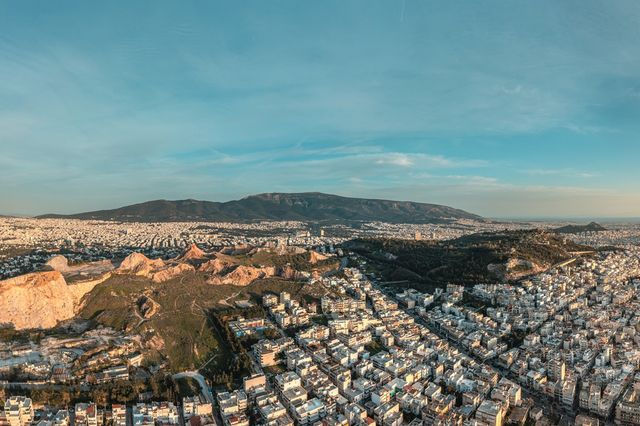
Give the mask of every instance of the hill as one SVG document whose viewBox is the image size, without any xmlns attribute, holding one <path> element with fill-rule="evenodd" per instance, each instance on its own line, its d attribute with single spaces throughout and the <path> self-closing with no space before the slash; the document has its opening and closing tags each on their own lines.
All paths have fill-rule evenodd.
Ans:
<svg viewBox="0 0 640 426">
<path fill-rule="evenodd" d="M 574 252 L 587 251 L 591 248 L 572 243 L 553 233 L 534 230 L 475 234 L 448 241 L 420 241 L 389 239 L 371 239 L 353 240 L 345 243 L 344 247 L 363 256 L 381 276 L 382 280 L 395 281 L 406 281 L 418 288 L 442 287 L 449 283 L 466 285 L 470 286 L 479 283 L 493 283 L 505 280 L 516 280 L 528 275 L 541 272 L 556 264 L 575 257 Z"/>
<path fill-rule="evenodd" d="M 452 219 L 482 219 L 481 217 L 462 210 L 440 205 L 414 202 L 356 198 L 312 192 L 308 193 L 269 193 L 254 195 L 238 200 L 226 202 L 216 202 L 192 200 L 183 200 L 175 201 L 161 200 L 151 201 L 110 210 L 105 210 L 68 215 L 59 215 L 51 214 L 40 216 L 40 218 L 67 218 L 101 220 L 140 221 L 217 221 L 240 222 L 260 220 L 327 221 L 378 221 L 398 223 L 429 223 L 440 222 Z"/>
<path fill-rule="evenodd" d="M 554 229 L 555 232 L 560 233 L 570 233 L 572 234 L 586 232 L 599 232 L 608 230 L 601 225 L 595 222 L 590 222 L 589 224 L 583 225 L 568 225 Z"/>
<path fill-rule="evenodd" d="M 0 328 L 28 331 L 35 329 L 52 329 L 74 319 L 80 319 L 140 336 L 145 349 L 145 357 L 158 355 L 167 360 L 174 371 L 196 368 L 216 354 L 215 366 L 225 367 L 231 355 L 225 352 L 226 344 L 221 337 L 222 331 L 211 325 L 211 313 L 234 308 L 236 302 L 249 300 L 258 306 L 264 294 L 286 291 L 302 303 L 316 301 L 330 290 L 318 281 L 309 284 L 309 277 L 335 272 L 339 266 L 339 259 L 303 249 L 290 247 L 228 247 L 221 251 L 207 253 L 194 244 L 181 255 L 172 259 L 151 259 L 140 253 L 134 252 L 119 262 L 101 261 L 72 265 L 61 255 L 50 259 L 42 270 L 6 280 L 0 282 Z"/>
</svg>

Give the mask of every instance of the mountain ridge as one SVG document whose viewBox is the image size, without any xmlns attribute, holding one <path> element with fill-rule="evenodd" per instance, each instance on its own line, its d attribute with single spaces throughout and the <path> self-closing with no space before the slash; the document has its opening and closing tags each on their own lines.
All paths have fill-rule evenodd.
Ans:
<svg viewBox="0 0 640 426">
<path fill-rule="evenodd" d="M 572 224 L 560 227 L 554 229 L 554 232 L 566 234 L 572 234 L 584 232 L 600 232 L 608 230 L 598 223 L 593 221 L 585 225 L 580 225 Z"/>
<path fill-rule="evenodd" d="M 264 193 L 247 196 L 241 199 L 224 202 L 203 201 L 190 199 L 172 201 L 163 199 L 134 204 L 118 208 L 66 215 L 52 214 L 37 216 L 37 218 L 61 218 L 95 220 L 143 221 L 150 222 L 192 221 L 213 221 L 246 222 L 258 220 L 340 221 L 376 221 L 402 223 L 438 223 L 453 219 L 468 219 L 483 220 L 480 216 L 458 209 L 443 205 L 417 202 L 346 197 L 318 192 L 307 192 L 303 193 Z"/>
</svg>

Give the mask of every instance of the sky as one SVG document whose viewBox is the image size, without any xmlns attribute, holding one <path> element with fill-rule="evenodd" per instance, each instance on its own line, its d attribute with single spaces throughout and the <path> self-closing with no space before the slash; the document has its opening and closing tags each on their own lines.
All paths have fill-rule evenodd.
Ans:
<svg viewBox="0 0 640 426">
<path fill-rule="evenodd" d="M 489 217 L 640 217 L 640 1 L 573 0 L 435 1 L 424 0 L 386 1 L 254 1 L 106 2 L 25 0 L 0 4 L 0 214 L 69 213 L 116 207 L 156 199 L 195 199 L 226 201 L 257 193 L 321 191 L 340 195 L 420 201 L 449 205 Z"/>
</svg>

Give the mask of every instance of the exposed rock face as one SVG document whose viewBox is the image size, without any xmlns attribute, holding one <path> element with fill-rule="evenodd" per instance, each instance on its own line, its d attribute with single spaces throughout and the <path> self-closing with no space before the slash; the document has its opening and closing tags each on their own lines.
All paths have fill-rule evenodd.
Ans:
<svg viewBox="0 0 640 426">
<path fill-rule="evenodd" d="M 310 257 L 309 261 L 311 264 L 315 264 L 320 261 L 327 259 L 328 257 L 317 252 L 313 250 L 311 250 L 310 253 Z"/>
<path fill-rule="evenodd" d="M 45 328 L 53 328 L 57 323 L 74 317 L 79 307 L 82 297 L 100 283 L 106 280 L 110 276 L 110 272 L 97 279 L 83 281 L 69 285 L 59 271 L 49 271 L 31 273 L 5 280 L 0 282 L 0 323 L 12 323 L 16 329 Z"/>
<path fill-rule="evenodd" d="M 159 283 L 169 280 L 187 272 L 194 272 L 195 268 L 191 265 L 187 263 L 167 263 L 161 259 L 150 259 L 140 253 L 135 252 L 125 258 L 117 270 L 118 273 L 132 274 L 149 278 L 155 282 Z"/>
<path fill-rule="evenodd" d="M 219 274 L 233 266 L 233 263 L 220 258 L 216 258 L 208 261 L 200 265 L 201 266 L 197 269 L 202 272 L 209 272 L 213 274 Z"/>
<path fill-rule="evenodd" d="M 202 260 L 207 258 L 207 254 L 202 250 L 194 243 L 176 260 L 183 261 L 198 260 Z"/>
<path fill-rule="evenodd" d="M 299 271 L 289 265 L 277 268 L 272 266 L 260 267 L 245 266 L 241 265 L 226 273 L 213 274 L 207 281 L 209 284 L 218 285 L 226 285 L 245 286 L 250 284 L 256 280 L 261 279 L 275 277 L 280 277 L 287 280 L 304 280 L 313 275 L 309 272 Z"/>
<path fill-rule="evenodd" d="M 278 245 L 274 247 L 263 247 L 257 248 L 254 250 L 258 252 L 265 251 L 270 252 L 278 255 L 297 254 L 301 254 L 307 252 L 304 248 L 296 246 Z"/>
<path fill-rule="evenodd" d="M 69 265 L 67 258 L 61 255 L 56 255 L 47 261 L 44 269 L 49 269 L 55 271 L 61 272 L 67 281 L 68 282 L 73 281 L 84 280 L 92 278 L 97 278 L 102 275 L 115 269 L 115 266 L 111 260 L 104 260 L 80 264 L 78 265 Z"/>
<path fill-rule="evenodd" d="M 160 308 L 157 302 L 156 302 L 151 298 L 145 295 L 141 295 L 136 302 L 139 316 L 144 319 L 149 319 L 153 317 L 157 313 Z"/>
<path fill-rule="evenodd" d="M 528 275 L 537 274 L 546 270 L 548 266 L 539 265 L 528 260 L 516 258 L 511 258 L 503 264 L 491 264 L 487 265 L 487 270 L 503 280 L 516 280 L 524 277 Z"/>
<path fill-rule="evenodd" d="M 161 259 L 156 259 L 152 260 L 140 253 L 134 252 L 125 258 L 117 270 L 118 272 L 127 273 L 144 276 L 150 276 L 152 272 L 159 270 L 165 266 L 165 262 Z"/>
<path fill-rule="evenodd" d="M 528 260 L 516 258 L 510 258 L 505 265 L 506 269 L 505 274 L 505 278 L 508 280 L 516 280 L 528 275 L 537 274 L 542 272 L 546 270 L 550 265 L 545 266 L 537 264 Z"/>
<path fill-rule="evenodd" d="M 310 274 L 303 272 L 297 270 L 289 265 L 280 268 L 278 272 L 278 276 L 285 279 L 290 280 L 302 280 L 308 278 Z"/>
<path fill-rule="evenodd" d="M 269 267 L 259 268 L 241 265 L 237 267 L 230 272 L 224 275 L 214 275 L 206 282 L 216 285 L 226 284 L 240 286 L 246 286 L 258 279 L 276 276 L 276 271 L 275 267 Z"/>
<path fill-rule="evenodd" d="M 66 272 L 69 268 L 68 261 L 65 256 L 57 255 L 48 260 L 44 265 L 55 271 Z"/>
<path fill-rule="evenodd" d="M 310 272 L 300 271 L 288 264 L 279 267 L 271 266 L 249 266 L 245 265 L 237 266 L 238 261 L 231 256 L 238 253 L 253 254 L 264 252 L 280 256 L 308 253 L 308 262 L 313 265 L 329 257 L 314 251 L 308 251 L 303 248 L 291 246 L 261 247 L 257 248 L 245 245 L 228 248 L 216 253 L 215 258 L 201 264 L 197 270 L 201 272 L 212 273 L 207 282 L 214 285 L 220 285 L 225 284 L 229 285 L 244 286 L 251 284 L 255 280 L 273 277 L 280 277 L 287 280 L 305 280 L 311 277 L 318 277 L 328 270 L 333 269 L 331 265 L 321 267 Z"/>
<path fill-rule="evenodd" d="M 187 272 L 195 272 L 195 268 L 189 264 L 183 263 L 179 263 L 179 264 L 167 267 L 157 272 L 150 274 L 150 278 L 155 282 L 163 282 L 169 280 Z"/>
</svg>

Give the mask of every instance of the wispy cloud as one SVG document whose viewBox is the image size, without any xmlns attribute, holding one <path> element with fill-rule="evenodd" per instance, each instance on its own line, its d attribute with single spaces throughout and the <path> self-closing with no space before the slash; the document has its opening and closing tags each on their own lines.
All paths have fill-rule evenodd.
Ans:
<svg viewBox="0 0 640 426">
<path fill-rule="evenodd" d="M 620 133 L 619 130 L 613 128 L 601 126 L 585 125 L 578 125 L 573 123 L 569 123 L 563 126 L 563 127 L 575 133 L 582 135 L 588 135 L 593 134 L 604 133 L 611 134 Z"/>
<path fill-rule="evenodd" d="M 640 79 L 640 30 L 636 22 L 640 7 L 635 1 L 612 5 L 586 0 L 578 10 L 564 3 L 503 5 L 491 9 L 476 3 L 462 9 L 452 4 L 431 7 L 413 2 L 362 7 L 358 2 L 329 1 L 300 7 L 293 1 L 277 7 L 268 2 L 251 2 L 251 7 L 205 3 L 193 8 L 161 3 L 153 14 L 118 1 L 93 5 L 38 5 L 38 25 L 33 25 L 34 4 L 0 5 L 0 210 L 18 212 L 72 211 L 108 207 L 151 198 L 232 198 L 259 191 L 320 189 L 332 192 L 374 192 L 390 186 L 393 198 L 435 197 L 459 206 L 471 199 L 485 213 L 479 198 L 490 190 L 505 194 L 535 193 L 531 185 L 557 180 L 548 190 L 570 183 L 624 190 L 640 178 L 636 168 Z M 522 200 L 523 206 L 538 208 L 539 203 Z M 548 16 L 567 16 L 571 25 Z M 552 155 L 561 150 L 572 155 Z"/>
<path fill-rule="evenodd" d="M 599 174 L 594 172 L 590 172 L 582 171 L 571 169 L 529 169 L 524 171 L 524 173 L 533 176 L 555 176 L 575 178 L 594 178 L 599 176 Z"/>
<path fill-rule="evenodd" d="M 414 162 L 408 155 L 404 154 L 392 153 L 394 154 L 389 154 L 382 158 L 375 160 L 375 164 L 380 165 L 384 165 L 389 164 L 402 167 L 410 167 L 414 166 Z"/>
</svg>

